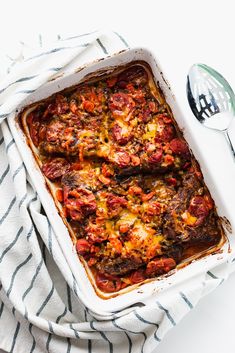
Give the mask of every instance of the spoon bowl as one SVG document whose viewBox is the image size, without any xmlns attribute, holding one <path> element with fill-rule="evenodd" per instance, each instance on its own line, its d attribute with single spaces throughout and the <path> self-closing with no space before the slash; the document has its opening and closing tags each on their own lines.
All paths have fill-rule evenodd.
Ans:
<svg viewBox="0 0 235 353">
<path fill-rule="evenodd" d="M 205 127 L 223 132 L 235 157 L 235 152 L 228 133 L 228 129 L 235 114 L 235 96 L 231 87 L 222 75 L 210 67 L 204 64 L 195 64 L 190 68 L 187 79 L 187 98 L 192 111 L 199 122 L 203 124 Z"/>
</svg>

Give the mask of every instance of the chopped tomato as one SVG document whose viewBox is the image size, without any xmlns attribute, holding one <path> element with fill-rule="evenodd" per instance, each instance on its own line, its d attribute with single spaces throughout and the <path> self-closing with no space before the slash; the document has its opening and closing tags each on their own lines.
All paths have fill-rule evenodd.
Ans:
<svg viewBox="0 0 235 353">
<path fill-rule="evenodd" d="M 129 194 L 132 195 L 140 195 L 142 192 L 142 188 L 138 186 L 131 186 L 128 191 Z"/>
<path fill-rule="evenodd" d="M 164 163 L 168 166 L 173 164 L 175 159 L 172 155 L 166 154 L 164 157 Z"/>
<path fill-rule="evenodd" d="M 150 110 L 152 113 L 156 113 L 158 111 L 158 107 L 156 103 L 157 102 L 151 101 L 148 103 L 148 106 Z"/>
<path fill-rule="evenodd" d="M 73 98 L 70 102 L 69 106 L 72 113 L 76 114 L 77 110 L 78 110 L 78 106 L 76 101 L 75 101 Z"/>
<path fill-rule="evenodd" d="M 42 171 L 48 179 L 53 180 L 54 180 L 60 177 L 66 173 L 70 168 L 70 164 L 63 158 L 55 158 L 43 164 L 42 169 Z"/>
<path fill-rule="evenodd" d="M 92 113 L 94 110 L 95 106 L 93 102 L 86 100 L 83 102 L 83 108 L 88 112 Z"/>
<path fill-rule="evenodd" d="M 109 185 L 111 181 L 111 179 L 107 177 L 103 176 L 105 175 L 100 174 L 98 177 L 98 178 L 102 184 L 103 183 L 105 185 Z"/>
<path fill-rule="evenodd" d="M 121 241 L 117 238 L 111 238 L 110 241 L 111 246 L 112 246 L 114 251 L 119 254 L 123 251 L 122 250 L 123 246 Z"/>
<path fill-rule="evenodd" d="M 161 204 L 157 201 L 152 201 L 150 202 L 149 202 L 146 208 L 146 213 L 151 216 L 159 215 L 161 212 Z"/>
<path fill-rule="evenodd" d="M 46 132 L 46 140 L 51 143 L 55 143 L 55 142 L 60 140 L 60 138 L 64 133 L 65 126 L 61 121 L 57 120 L 52 120 L 47 127 Z"/>
<path fill-rule="evenodd" d="M 107 199 L 107 205 L 109 210 L 110 216 L 112 216 L 113 217 L 118 215 L 127 204 L 127 200 L 123 197 L 117 196 L 113 194 L 109 194 L 108 198 Z"/>
<path fill-rule="evenodd" d="M 130 154 L 129 156 L 128 152 L 117 152 L 115 158 L 117 163 L 120 168 L 124 168 L 128 166 L 129 166 L 131 159 Z"/>
<path fill-rule="evenodd" d="M 57 189 L 56 192 L 56 197 L 59 202 L 63 202 L 63 190 L 60 188 L 61 189 Z"/>
<path fill-rule="evenodd" d="M 173 125 L 171 124 L 166 124 L 162 129 L 159 135 L 159 137 L 162 141 L 167 142 L 171 141 L 173 138 L 175 134 L 175 129 Z"/>
<path fill-rule="evenodd" d="M 210 197 L 209 195 L 203 196 L 198 196 L 195 196 L 191 199 L 188 211 L 194 216 L 197 217 L 197 222 L 196 220 L 195 225 L 201 225 L 209 214 L 210 211 L 213 207 L 213 201 Z"/>
<path fill-rule="evenodd" d="M 149 200 L 154 196 L 155 192 L 153 191 L 147 194 L 142 194 L 142 198 L 141 196 L 142 200 L 143 202 L 144 200 L 144 202 Z"/>
<path fill-rule="evenodd" d="M 190 200 L 189 212 L 196 216 L 207 215 L 209 210 L 207 203 L 207 202 L 203 196 L 195 196 Z"/>
<path fill-rule="evenodd" d="M 83 255 L 83 256 L 89 253 L 90 251 L 91 246 L 87 240 L 85 239 L 78 239 L 76 245 L 76 249 L 79 255 Z"/>
<path fill-rule="evenodd" d="M 84 158 L 83 154 L 84 152 L 84 146 L 82 143 L 79 147 L 79 158 L 80 162 L 83 162 Z"/>
<path fill-rule="evenodd" d="M 140 164 L 140 158 L 139 157 L 135 155 L 132 155 L 130 156 L 131 160 L 131 165 L 134 166 L 139 166 Z"/>
<path fill-rule="evenodd" d="M 156 144 L 154 143 L 153 143 L 148 142 L 145 146 L 145 150 L 149 153 L 153 152 L 153 150 L 154 152 L 156 148 Z"/>
<path fill-rule="evenodd" d="M 185 141 L 181 139 L 177 138 L 176 138 L 170 141 L 170 147 L 173 153 L 179 155 L 185 155 L 189 154 L 189 150 L 187 145 Z"/>
<path fill-rule="evenodd" d="M 107 164 L 103 163 L 102 166 L 102 173 L 105 177 L 109 177 L 113 175 L 114 173 L 114 172 Z"/>
<path fill-rule="evenodd" d="M 177 184 L 177 179 L 173 177 L 170 177 L 165 179 L 166 181 L 169 185 L 176 186 Z"/>
<path fill-rule="evenodd" d="M 135 103 L 133 99 L 127 94 L 120 92 L 118 93 L 113 93 L 115 94 L 111 95 L 110 100 L 109 107 L 111 111 L 121 111 L 121 112 L 127 109 L 129 110 L 133 108 L 135 105 Z"/>
<path fill-rule="evenodd" d="M 147 266 L 146 271 L 147 276 L 155 276 L 163 274 L 168 272 L 172 269 L 175 268 L 176 264 L 175 260 L 172 258 L 159 258 L 161 259 L 156 259 L 149 262 Z"/>
<path fill-rule="evenodd" d="M 148 160 L 150 164 L 157 164 L 161 162 L 163 153 L 162 149 L 158 148 L 160 149 L 158 149 L 150 156 Z"/>
<path fill-rule="evenodd" d="M 164 122 L 164 123 L 168 124 L 172 123 L 172 118 L 166 113 L 162 113 L 164 114 L 159 114 L 157 115 L 158 119 L 162 119 Z"/>
<path fill-rule="evenodd" d="M 80 188 L 69 190 L 68 191 L 66 187 L 64 189 L 64 202 L 68 213 L 73 220 L 80 221 L 82 218 L 94 213 L 95 213 L 97 206 L 95 197 L 93 193 L 89 190 L 84 188 Z"/>
<path fill-rule="evenodd" d="M 136 284 L 141 282 L 145 280 L 146 279 L 145 272 L 143 269 L 141 269 L 134 271 L 130 276 L 130 280 L 132 284 Z"/>
<path fill-rule="evenodd" d="M 88 262 L 88 266 L 92 267 L 93 266 L 97 263 L 97 259 L 93 257 L 92 257 L 88 260 L 87 264 Z"/>
<path fill-rule="evenodd" d="M 91 253 L 94 254 L 99 252 L 100 251 L 100 247 L 93 244 L 92 243 L 90 250 Z"/>
<path fill-rule="evenodd" d="M 106 232 L 105 231 L 104 227 L 100 226 L 101 225 L 90 223 L 92 224 L 87 224 L 89 225 L 85 228 L 86 232 L 88 238 L 91 243 L 100 243 L 106 240 L 108 236 Z"/>
<path fill-rule="evenodd" d="M 132 138 L 131 131 L 132 130 L 126 130 L 128 129 L 123 130 L 119 124 L 115 124 L 113 127 L 112 132 L 113 137 L 115 141 L 117 141 L 119 145 L 126 145 L 131 138 Z"/>
<path fill-rule="evenodd" d="M 71 170 L 77 170 L 77 171 L 82 169 L 82 164 L 78 162 L 74 162 L 76 163 L 72 163 L 71 166 Z"/>
<path fill-rule="evenodd" d="M 130 228 L 129 224 L 121 224 L 119 228 L 119 232 L 122 233 L 127 233 L 128 232 Z"/>
<path fill-rule="evenodd" d="M 105 292 L 110 293 L 118 291 L 121 289 L 121 281 L 119 278 L 113 279 L 109 279 L 106 275 L 99 273 L 97 273 L 96 276 L 96 281 L 98 288 Z"/>
</svg>

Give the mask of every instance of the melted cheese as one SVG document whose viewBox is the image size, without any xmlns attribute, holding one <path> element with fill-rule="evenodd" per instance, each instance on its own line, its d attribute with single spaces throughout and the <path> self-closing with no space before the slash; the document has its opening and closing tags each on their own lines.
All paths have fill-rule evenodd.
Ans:
<svg viewBox="0 0 235 353">
<path fill-rule="evenodd" d="M 94 135 L 94 131 L 90 130 L 84 130 L 79 134 L 79 138 L 81 139 L 92 136 Z"/>
<path fill-rule="evenodd" d="M 101 144 L 98 146 L 97 155 L 99 157 L 108 157 L 110 153 L 111 147 L 110 145 L 106 143 L 107 144 Z"/>
<path fill-rule="evenodd" d="M 186 210 L 181 216 L 184 221 L 187 225 L 191 226 L 195 224 L 197 220 L 197 217 L 196 217 L 192 215 Z"/>
<path fill-rule="evenodd" d="M 133 222 L 135 222 L 137 218 L 135 214 L 127 210 L 126 210 L 122 211 L 122 212 L 120 216 L 120 220 L 117 222 L 121 224 L 126 224 L 131 225 L 135 223 Z"/>
<path fill-rule="evenodd" d="M 132 231 L 132 233 L 137 239 L 142 241 L 143 240 L 148 237 L 148 235 L 152 233 L 153 231 L 153 229 L 148 227 L 145 225 L 139 220 L 137 220 L 134 227 Z"/>
<path fill-rule="evenodd" d="M 142 254 L 143 259 L 144 258 L 146 257 L 150 258 L 155 257 L 157 253 L 161 254 L 161 241 L 165 238 L 160 234 L 156 234 L 156 232 L 151 228 L 145 227 L 144 224 L 140 224 L 135 228 L 134 237 L 133 236 L 131 240 L 125 242 L 125 248 L 127 252 L 127 253 L 133 251 L 137 251 Z"/>
<path fill-rule="evenodd" d="M 143 134 L 143 139 L 146 140 L 150 140 L 154 138 L 155 138 L 157 130 L 157 124 L 153 123 L 148 123 L 146 126 L 145 131 L 146 131 L 144 135 Z"/>
</svg>

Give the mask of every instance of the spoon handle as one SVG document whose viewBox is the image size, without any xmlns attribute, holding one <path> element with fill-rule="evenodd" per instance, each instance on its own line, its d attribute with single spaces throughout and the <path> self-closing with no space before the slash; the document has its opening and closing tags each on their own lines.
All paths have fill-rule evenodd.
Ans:
<svg viewBox="0 0 235 353">
<path fill-rule="evenodd" d="M 228 130 L 225 130 L 224 133 L 226 139 L 229 145 L 234 157 L 235 157 L 235 151 L 229 135 Z"/>
</svg>

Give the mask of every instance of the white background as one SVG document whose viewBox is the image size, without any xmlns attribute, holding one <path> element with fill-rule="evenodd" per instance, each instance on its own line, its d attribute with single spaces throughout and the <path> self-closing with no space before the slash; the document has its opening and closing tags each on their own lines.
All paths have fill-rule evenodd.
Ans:
<svg viewBox="0 0 235 353">
<path fill-rule="evenodd" d="M 6 1 L 2 0 L 0 12 L 0 64 L 5 62 L 5 51 L 13 57 L 17 56 L 19 46 L 18 41 L 22 39 L 31 45 L 34 41 L 38 41 L 38 33 L 42 34 L 42 40 L 55 40 L 58 33 L 63 37 L 79 34 L 106 27 L 117 31 L 123 35 L 131 45 L 137 45 L 147 47 L 153 51 L 162 64 L 164 70 L 175 92 L 183 111 L 187 115 L 189 123 L 196 124 L 187 104 L 185 89 L 186 75 L 189 68 L 194 62 L 203 62 L 215 68 L 224 75 L 235 90 L 235 52 L 234 48 L 235 34 L 235 5 L 233 0 L 203 0 L 144 0 L 98 0 L 82 1 L 78 0 L 54 1 L 45 0 L 35 1 L 30 0 Z M 203 299 L 195 309 L 183 319 L 181 323 L 168 334 L 155 351 L 159 353 L 169 353 L 173 352 L 188 353 L 235 353 L 235 347 L 234 333 L 235 329 L 235 274 L 229 280 L 214 292 Z M 220 142 L 221 156 L 227 157 L 229 150 L 221 135 L 213 140 Z M 215 132 L 202 131 L 204 143 L 208 133 L 208 141 Z M 211 151 L 216 150 L 215 146 L 208 145 L 207 149 Z M 235 136 L 235 127 L 230 134 Z"/>
</svg>

